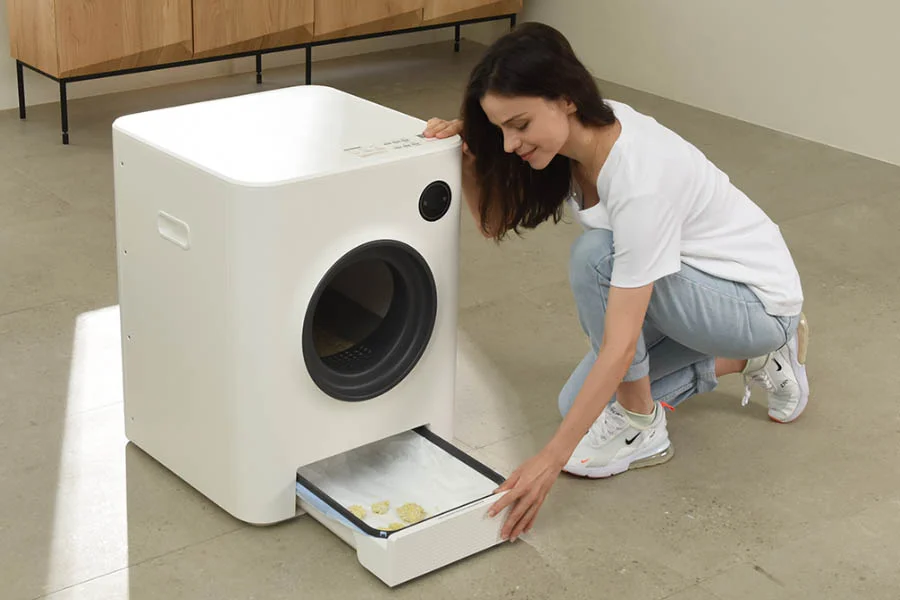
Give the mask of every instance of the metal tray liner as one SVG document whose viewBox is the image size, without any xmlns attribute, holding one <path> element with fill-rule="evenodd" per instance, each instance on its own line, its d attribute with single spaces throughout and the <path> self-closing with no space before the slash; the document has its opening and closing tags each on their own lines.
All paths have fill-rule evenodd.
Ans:
<svg viewBox="0 0 900 600">
<path fill-rule="evenodd" d="M 389 522 L 403 522 L 392 514 L 395 508 L 406 501 L 419 503 L 428 513 L 421 523 L 493 495 L 495 488 L 505 481 L 505 477 L 486 466 L 423 426 L 318 462 L 298 469 L 296 477 L 296 494 L 330 518 L 367 535 L 386 538 L 397 532 L 384 529 Z M 391 500 L 391 512 L 387 515 L 371 515 L 371 503 L 379 500 Z M 363 506 L 368 514 L 361 520 L 348 509 L 353 503 Z"/>
</svg>

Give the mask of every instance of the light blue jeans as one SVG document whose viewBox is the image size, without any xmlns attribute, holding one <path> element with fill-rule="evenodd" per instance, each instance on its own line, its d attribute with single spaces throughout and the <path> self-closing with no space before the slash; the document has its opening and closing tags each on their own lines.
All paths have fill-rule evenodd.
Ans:
<svg viewBox="0 0 900 600">
<path fill-rule="evenodd" d="M 779 317 L 768 314 L 759 299 L 746 285 L 717 278 L 682 263 L 681 271 L 658 280 L 655 284 L 634 359 L 623 381 L 634 381 L 649 375 L 653 400 L 676 406 L 691 396 L 712 391 L 718 382 L 715 372 L 715 357 L 745 359 L 764 355 L 781 347 L 795 334 L 800 317 Z M 559 393 L 559 408 L 564 417 L 572 405 L 597 357 L 597 352 L 602 341 L 614 256 L 612 231 L 603 229 L 587 230 L 573 244 L 570 261 L 570 280 L 582 327 L 590 340 L 591 348 Z"/>
</svg>

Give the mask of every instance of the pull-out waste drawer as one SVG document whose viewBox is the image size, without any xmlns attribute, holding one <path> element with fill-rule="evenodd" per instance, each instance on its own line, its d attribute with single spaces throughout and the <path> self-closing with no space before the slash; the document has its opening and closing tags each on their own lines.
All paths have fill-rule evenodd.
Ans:
<svg viewBox="0 0 900 600">
<path fill-rule="evenodd" d="M 502 495 L 494 493 L 504 477 L 422 426 L 304 467 L 297 471 L 298 506 L 356 549 L 359 562 L 389 586 L 395 586 L 501 543 L 501 531 L 508 509 L 491 519 L 487 514 L 490 508 Z"/>
</svg>

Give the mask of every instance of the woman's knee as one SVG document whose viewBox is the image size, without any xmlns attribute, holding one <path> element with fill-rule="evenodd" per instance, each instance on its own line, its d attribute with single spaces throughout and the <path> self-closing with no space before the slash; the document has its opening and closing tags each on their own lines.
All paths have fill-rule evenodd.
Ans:
<svg viewBox="0 0 900 600">
<path fill-rule="evenodd" d="M 612 231 L 602 229 L 595 229 L 586 231 L 576 239 L 571 248 L 569 272 L 571 285 L 576 294 L 579 290 L 595 288 L 600 280 L 608 285 L 611 278 L 614 252 Z"/>
</svg>

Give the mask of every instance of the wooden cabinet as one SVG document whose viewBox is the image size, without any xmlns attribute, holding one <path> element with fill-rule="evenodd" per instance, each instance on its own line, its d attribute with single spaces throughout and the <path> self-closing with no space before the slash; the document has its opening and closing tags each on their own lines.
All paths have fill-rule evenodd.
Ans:
<svg viewBox="0 0 900 600">
<path fill-rule="evenodd" d="M 11 56 L 56 78 L 70 78 L 242 53 L 384 33 L 413 28 L 516 13 L 522 9 L 522 0 L 7 0 Z"/>
<path fill-rule="evenodd" d="M 428 26 L 456 25 L 455 49 L 459 51 L 460 21 L 513 17 L 522 10 L 523 0 L 6 0 L 11 54 L 16 63 L 20 119 L 26 119 L 25 67 L 38 70 L 59 82 L 63 144 L 68 144 L 67 85 L 72 82 L 220 59 L 235 55 L 256 57 L 257 82 L 262 83 L 262 54 L 306 45 L 306 83 L 311 83 L 312 46 L 334 43 L 350 38 L 385 35 Z"/>
<path fill-rule="evenodd" d="M 315 39 L 320 40 L 371 34 L 415 27 L 421 24 L 425 0 L 315 0 Z"/>
<path fill-rule="evenodd" d="M 55 8 L 55 0 L 7 0 L 7 16 L 9 31 L 11 56 L 28 64 L 44 72 L 56 76 L 58 72 L 58 63 Z"/>
<path fill-rule="evenodd" d="M 485 18 L 494 16 L 512 14 L 520 12 L 523 4 L 523 0 L 425 0 L 423 19 L 423 25 L 430 25 Z"/>
<path fill-rule="evenodd" d="M 190 59 L 193 55 L 191 0 L 8 0 L 11 50 L 14 57 L 56 77 L 71 77 L 93 73 L 127 69 Z"/>
<path fill-rule="evenodd" d="M 193 54 L 191 0 L 57 0 L 56 5 L 59 57 L 59 74 L 64 77 L 75 76 L 99 71 L 118 70 L 190 59 Z"/>
<path fill-rule="evenodd" d="M 194 56 L 199 58 L 296 45 L 310 41 L 313 37 L 315 0 L 193 0 L 194 40 L 193 44 Z"/>
</svg>

